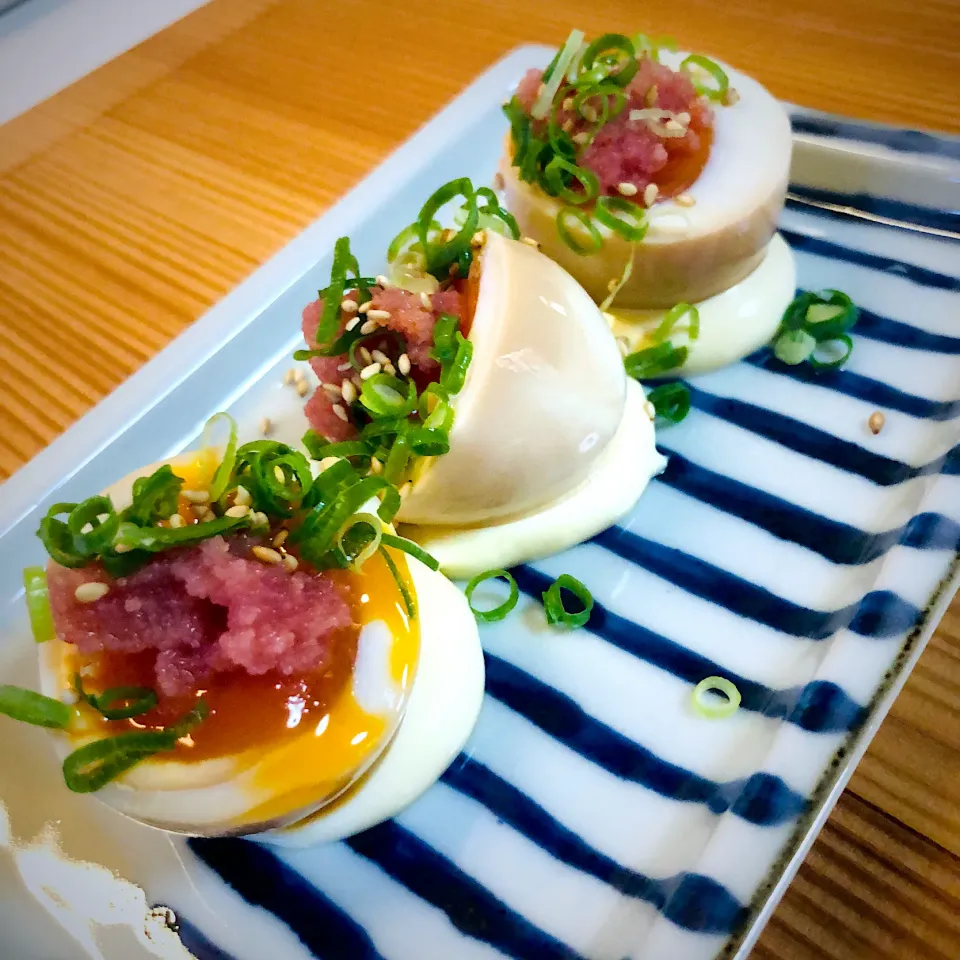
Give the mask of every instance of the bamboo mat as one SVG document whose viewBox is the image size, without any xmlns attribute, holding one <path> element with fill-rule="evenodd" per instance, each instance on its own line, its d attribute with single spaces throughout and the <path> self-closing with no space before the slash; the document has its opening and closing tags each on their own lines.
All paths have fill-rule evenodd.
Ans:
<svg viewBox="0 0 960 960">
<path fill-rule="evenodd" d="M 960 131 L 960 4 L 953 0 L 906 4 L 891 0 L 740 0 L 736 5 L 694 0 L 685 3 L 537 0 L 525 4 L 367 0 L 217 0 L 0 129 L 0 479 L 11 474 L 316 217 L 491 62 L 522 41 L 560 42 L 573 24 L 591 32 L 644 30 L 676 36 L 686 47 L 713 53 L 754 75 L 782 99 L 853 116 Z M 756 949 L 757 960 L 957 960 L 960 942 L 960 606 L 954 603 Z"/>
</svg>

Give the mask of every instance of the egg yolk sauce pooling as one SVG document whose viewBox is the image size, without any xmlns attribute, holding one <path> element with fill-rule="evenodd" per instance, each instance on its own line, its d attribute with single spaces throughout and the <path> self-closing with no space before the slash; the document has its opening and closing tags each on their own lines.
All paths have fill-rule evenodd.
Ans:
<svg viewBox="0 0 960 960">
<path fill-rule="evenodd" d="M 340 455 L 399 486 L 403 500 L 397 516 L 409 538 L 422 542 L 444 528 L 436 556 L 445 572 L 458 576 L 474 572 L 479 559 L 467 547 L 475 530 L 496 528 L 494 559 L 501 566 L 557 550 L 554 536 L 548 543 L 523 520 L 554 507 L 590 481 L 600 467 L 620 473 L 621 495 L 582 514 L 582 500 L 568 507 L 565 547 L 608 526 L 632 506 L 652 474 L 661 468 L 649 419 L 626 418 L 627 380 L 616 344 L 597 306 L 575 280 L 523 238 L 493 192 L 461 179 L 442 186 L 425 204 L 415 222 L 399 233 L 389 248 L 387 275 L 363 277 L 344 237 L 336 246 L 330 285 L 303 312 L 304 335 L 310 348 L 296 357 L 310 360 L 322 383 L 305 410 L 317 436 L 310 441 L 316 456 Z M 611 452 L 631 446 L 635 454 L 629 464 L 614 460 Z M 613 441 L 624 430 L 631 434 L 630 443 Z M 440 226 L 444 215 L 453 220 L 453 227 Z"/>
<path fill-rule="evenodd" d="M 732 362 L 771 340 L 794 291 L 793 256 L 774 232 L 786 191 L 792 145 L 789 121 L 781 105 L 756 82 L 701 55 L 681 54 L 642 35 L 607 34 L 589 42 L 575 30 L 547 69 L 529 71 L 504 109 L 512 125 L 500 171 L 506 204 L 523 232 L 539 241 L 545 253 L 566 268 L 609 313 L 615 331 L 631 352 L 657 344 L 652 335 L 670 309 L 682 303 L 696 306 L 701 312 L 703 340 L 683 339 L 688 351 L 681 369 L 694 374 Z"/>
<path fill-rule="evenodd" d="M 210 448 L 140 472 L 80 504 L 55 504 L 42 522 L 39 534 L 52 557 L 47 568 L 27 571 L 28 603 L 40 649 L 43 696 L 16 688 L 0 688 L 0 713 L 63 730 L 58 739 L 68 788 L 93 793 L 122 812 L 151 825 L 193 834 L 248 833 L 293 822 L 329 803 L 359 781 L 394 738 L 416 678 L 423 630 L 433 636 L 431 600 L 450 585 L 435 573 L 436 563 L 414 544 L 394 535 L 390 523 L 401 501 L 396 489 L 381 478 L 364 476 L 342 458 L 318 464 L 285 444 L 264 440 L 237 447 L 235 424 L 222 414 L 231 435 L 222 456 Z M 479 706 L 483 667 L 467 603 L 443 595 L 441 608 L 464 664 L 480 677 L 475 708 Z"/>
</svg>

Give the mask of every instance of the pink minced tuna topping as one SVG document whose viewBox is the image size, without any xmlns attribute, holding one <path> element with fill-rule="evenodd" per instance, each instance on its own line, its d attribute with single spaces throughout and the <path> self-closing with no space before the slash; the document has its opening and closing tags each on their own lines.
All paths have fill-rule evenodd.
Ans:
<svg viewBox="0 0 960 960">
<path fill-rule="evenodd" d="M 385 331 L 392 331 L 402 336 L 415 380 L 428 382 L 439 375 L 439 364 L 428 355 L 433 344 L 433 330 L 439 316 L 444 313 L 461 317 L 461 298 L 456 289 L 445 290 L 429 296 L 430 306 L 428 310 L 419 295 L 397 287 L 380 288 L 370 287 L 372 296 L 370 309 L 389 313 L 389 318 L 374 321 Z M 312 428 L 331 441 L 350 439 L 356 432 L 352 424 L 342 419 L 334 409 L 335 405 L 346 407 L 336 392 L 348 378 L 359 384 L 358 371 L 354 369 L 339 369 L 347 363 L 347 356 L 311 358 L 311 365 L 324 386 L 331 385 L 335 390 L 317 389 L 306 404 L 305 413 Z M 324 301 L 318 300 L 306 305 L 302 317 L 302 327 L 305 341 L 311 348 L 315 345 L 316 332 Z M 381 342 L 372 336 L 362 343 L 369 350 L 381 349 L 385 353 L 396 358 L 396 344 L 387 338 Z M 340 332 L 356 314 L 343 312 L 340 319 Z M 355 293 L 347 299 L 357 301 Z"/>
<path fill-rule="evenodd" d="M 248 557 L 252 540 L 239 536 L 230 541 L 241 548 L 235 554 L 226 540 L 218 535 L 194 547 L 163 553 L 129 577 L 112 580 L 98 565 L 76 570 L 48 563 L 50 599 L 58 637 L 86 654 L 109 650 L 130 654 L 156 650 L 156 682 L 158 691 L 168 697 L 192 692 L 217 673 L 239 670 L 257 676 L 274 670 L 286 676 L 314 672 L 330 660 L 336 632 L 353 624 L 349 604 L 334 583 L 322 576 L 265 564 Z M 92 581 L 108 582 L 111 590 L 94 603 L 81 603 L 74 597 L 77 586 Z"/>
<path fill-rule="evenodd" d="M 661 196 L 669 196 L 687 188 L 689 182 L 673 187 L 665 183 L 668 163 L 696 156 L 701 152 L 703 136 L 713 125 L 713 111 L 709 104 L 699 97 L 690 79 L 683 74 L 645 57 L 640 62 L 637 72 L 625 89 L 627 104 L 618 115 L 606 123 L 578 159 L 579 165 L 597 174 L 602 194 L 617 195 L 620 183 L 631 183 L 641 195 L 649 183 L 658 183 L 661 187 Z M 678 115 L 689 114 L 685 135 L 668 137 L 657 135 L 646 119 L 630 120 L 630 111 L 656 108 Z M 521 81 L 516 91 L 516 98 L 528 114 L 537 98 L 543 71 L 531 68 Z M 571 109 L 558 111 L 557 119 L 560 126 L 569 120 L 571 135 L 593 126 Z"/>
</svg>

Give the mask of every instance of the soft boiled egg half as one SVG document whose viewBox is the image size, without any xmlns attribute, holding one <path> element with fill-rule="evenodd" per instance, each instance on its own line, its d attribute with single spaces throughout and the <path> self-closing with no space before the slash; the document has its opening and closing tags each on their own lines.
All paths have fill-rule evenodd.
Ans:
<svg viewBox="0 0 960 960">
<path fill-rule="evenodd" d="M 407 597 L 379 553 L 370 557 L 358 571 L 325 571 L 349 604 L 352 625 L 337 632 L 334 653 L 314 672 L 220 672 L 191 692 L 132 719 L 108 720 L 76 695 L 76 676 L 88 695 L 123 686 L 150 687 L 156 650 L 138 652 L 136 637 L 111 636 L 102 642 L 77 644 L 63 640 L 73 581 L 90 582 L 84 572 L 50 567 L 49 579 L 57 637 L 39 647 L 42 693 L 74 704 L 71 725 L 55 734 L 61 757 L 90 741 L 166 726 L 201 695 L 210 711 L 206 719 L 178 740 L 175 748 L 144 759 L 94 794 L 102 801 L 131 818 L 156 827 L 192 835 L 244 835 L 282 826 L 288 838 L 301 828 L 309 841 L 345 836 L 392 816 L 429 787 L 458 752 L 475 724 L 483 695 L 484 667 L 475 621 L 461 593 L 446 579 L 404 553 L 391 552 Z M 186 454 L 168 462 L 192 494 L 204 490 L 216 465 L 204 454 Z M 118 511 L 130 503 L 134 481 L 155 471 L 157 464 L 133 473 L 106 491 Z M 77 613 L 79 623 L 108 632 L 115 619 L 85 620 L 109 593 Z M 223 628 L 243 634 L 242 611 L 229 606 L 223 610 Z M 142 590 L 122 600 L 131 616 L 145 600 Z M 196 523 L 193 502 L 181 498 L 180 517 Z M 110 584 L 117 600 L 125 595 L 122 577 Z"/>
<path fill-rule="evenodd" d="M 693 184 L 677 198 L 657 200 L 648 211 L 648 229 L 640 242 L 628 241 L 599 222 L 593 223 L 603 240 L 600 250 L 586 256 L 575 252 L 561 237 L 556 222 L 563 205 L 532 183 L 521 181 L 517 167 L 511 165 L 512 145 L 509 135 L 500 168 L 506 205 L 525 234 L 539 242 L 544 253 L 568 270 L 598 303 L 608 298 L 611 283 L 622 278 L 629 263 L 630 270 L 609 311 L 615 333 L 630 352 L 652 345 L 650 336 L 673 305 L 693 303 L 700 312 L 700 341 L 689 343 L 684 335 L 673 343 L 690 347 L 686 362 L 677 370 L 699 374 L 740 359 L 772 340 L 784 311 L 795 295 L 795 270 L 791 251 L 776 233 L 776 223 L 783 206 L 790 167 L 792 140 L 789 118 L 780 103 L 759 83 L 723 64 L 736 102 L 713 105 L 713 137 L 707 161 Z M 677 71 L 687 54 L 660 52 L 665 65 Z M 569 231 L 586 247 L 590 237 L 574 222 Z"/>
<path fill-rule="evenodd" d="M 487 230 L 479 261 L 479 288 L 469 336 L 475 348 L 463 388 L 454 399 L 455 418 L 447 454 L 418 462 L 398 516 L 403 534 L 427 547 L 448 575 L 459 577 L 552 554 L 609 527 L 633 507 L 650 480 L 666 463 L 655 447 L 653 426 L 640 387 L 628 382 L 620 352 L 603 315 L 580 284 L 561 267 L 529 245 Z"/>
</svg>

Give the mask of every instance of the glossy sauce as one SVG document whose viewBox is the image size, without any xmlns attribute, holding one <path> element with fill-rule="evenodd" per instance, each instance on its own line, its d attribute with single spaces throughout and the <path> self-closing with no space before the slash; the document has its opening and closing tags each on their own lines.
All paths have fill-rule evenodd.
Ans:
<svg viewBox="0 0 960 960">
<path fill-rule="evenodd" d="M 713 140 L 713 126 L 703 126 L 695 119 L 691 123 L 691 127 L 699 136 L 700 141 L 698 150 L 692 153 L 678 152 L 672 153 L 665 167 L 656 174 L 654 181 L 659 187 L 659 199 L 669 199 L 686 191 L 697 181 L 708 161 Z"/>
</svg>

